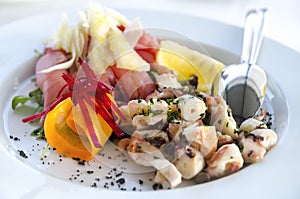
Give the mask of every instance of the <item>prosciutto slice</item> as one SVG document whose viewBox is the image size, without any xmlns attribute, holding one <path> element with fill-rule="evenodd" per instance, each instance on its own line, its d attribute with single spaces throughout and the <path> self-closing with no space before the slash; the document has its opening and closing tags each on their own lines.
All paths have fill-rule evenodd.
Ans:
<svg viewBox="0 0 300 199">
<path fill-rule="evenodd" d="M 68 58 L 65 52 L 61 50 L 58 50 L 46 49 L 44 55 L 42 55 L 39 59 L 36 64 L 35 71 L 36 69 L 36 79 L 38 87 L 43 91 L 44 97 L 44 106 L 45 108 L 52 104 L 56 99 L 56 97 L 61 88 L 65 85 L 65 82 L 61 77 L 62 74 L 67 72 L 66 69 L 57 70 L 47 73 L 42 73 L 41 71 L 45 69 L 49 68 L 57 64 L 62 63 L 68 60 Z"/>
<path fill-rule="evenodd" d="M 124 101 L 127 101 L 131 99 L 138 99 L 140 98 L 145 99 L 148 95 L 154 91 L 156 87 L 155 84 L 147 72 L 143 71 L 136 71 L 117 68 L 114 66 L 111 68 L 117 80 L 115 86 L 121 93 Z"/>
<path fill-rule="evenodd" d="M 134 48 L 139 55 L 146 61 L 151 64 L 155 62 L 155 56 L 158 48 L 159 48 L 161 39 L 156 38 L 149 34 L 145 32 L 144 32 L 142 36 L 140 38 L 137 44 Z"/>
</svg>

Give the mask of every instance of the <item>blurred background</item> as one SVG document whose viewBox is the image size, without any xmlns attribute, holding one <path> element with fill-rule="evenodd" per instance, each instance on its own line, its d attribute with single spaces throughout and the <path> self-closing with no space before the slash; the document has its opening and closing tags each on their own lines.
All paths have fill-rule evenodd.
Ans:
<svg viewBox="0 0 300 199">
<path fill-rule="evenodd" d="M 244 18 L 246 11 L 252 8 L 258 8 L 265 7 L 269 9 L 270 13 L 269 21 L 266 27 L 266 36 L 286 45 L 300 52 L 300 0 L 215 0 L 151 0 L 151 2 L 147 0 L 96 0 L 106 6 L 145 9 L 165 10 L 170 12 L 183 13 L 191 15 L 200 16 L 239 26 L 243 26 Z M 0 27 L 4 25 L 25 17 L 36 15 L 43 13 L 57 11 L 72 8 L 85 8 L 89 1 L 85 0 L 0 0 Z"/>
</svg>

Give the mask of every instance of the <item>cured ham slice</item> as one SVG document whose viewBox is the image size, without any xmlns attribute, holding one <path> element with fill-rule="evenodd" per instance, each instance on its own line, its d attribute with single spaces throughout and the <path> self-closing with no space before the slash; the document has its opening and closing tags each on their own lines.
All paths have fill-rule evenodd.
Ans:
<svg viewBox="0 0 300 199">
<path fill-rule="evenodd" d="M 36 64 L 35 71 L 36 69 L 36 79 L 38 87 L 41 89 L 44 95 L 44 106 L 45 108 L 55 101 L 56 97 L 60 90 L 65 84 L 65 82 L 61 77 L 62 74 L 67 72 L 66 69 L 57 70 L 47 73 L 40 72 L 43 70 L 51 67 L 57 64 L 62 63 L 68 60 L 68 58 L 65 52 L 60 50 L 58 50 L 46 49 L 44 55 L 42 55 L 39 59 Z"/>
<path fill-rule="evenodd" d="M 155 56 L 160 44 L 160 39 L 156 38 L 145 32 L 144 32 L 142 36 L 140 38 L 137 44 L 134 49 L 135 49 L 138 54 L 146 61 L 149 63 L 154 63 L 155 61 Z"/>
<path fill-rule="evenodd" d="M 145 99 L 148 95 L 154 91 L 156 87 L 155 84 L 147 72 L 141 71 L 136 71 L 117 68 L 115 66 L 111 68 L 117 80 L 115 87 L 119 90 L 122 95 L 124 101 L 128 101 L 130 99 L 138 99 L 140 98 Z"/>
</svg>

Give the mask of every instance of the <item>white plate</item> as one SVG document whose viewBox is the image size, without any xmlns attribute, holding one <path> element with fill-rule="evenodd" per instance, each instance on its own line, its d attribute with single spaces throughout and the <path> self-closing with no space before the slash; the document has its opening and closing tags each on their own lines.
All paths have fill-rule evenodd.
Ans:
<svg viewBox="0 0 300 199">
<path fill-rule="evenodd" d="M 68 177 L 67 172 L 61 174 L 61 180 L 57 178 L 60 174 L 47 174 L 37 166 L 33 166 L 27 159 L 21 158 L 15 150 L 15 148 L 23 150 L 17 141 L 13 141 L 7 137 L 27 130 L 15 118 L 11 117 L 9 108 L 11 96 L 15 93 L 15 85 L 33 74 L 32 60 L 34 56 L 33 49 L 42 50 L 42 41 L 51 35 L 58 25 L 61 19 L 62 13 L 52 13 L 25 19 L 0 28 L 0 87 L 1 93 L 0 97 L 2 120 L 0 120 L 0 163 L 0 185 L 1 189 L 0 198 L 64 198 L 101 197 L 118 198 L 123 197 L 127 198 L 182 197 L 187 196 L 209 198 L 225 198 L 235 196 L 246 198 L 252 198 L 266 196 L 273 198 L 298 198 L 300 194 L 298 183 L 300 172 L 298 168 L 299 160 L 299 150 L 296 143 L 300 138 L 299 130 L 296 126 L 299 112 L 297 86 L 300 82 L 298 76 L 300 69 L 297 65 L 300 63 L 300 54 L 272 40 L 265 39 L 262 48 L 259 64 L 264 67 L 270 79 L 269 83 L 268 98 L 269 102 L 272 106 L 275 116 L 275 126 L 279 133 L 279 143 L 270 151 L 262 162 L 252 165 L 233 175 L 207 183 L 173 190 L 136 192 L 128 192 L 108 190 L 84 186 L 62 180 Z M 242 30 L 236 27 L 202 18 L 184 15 L 147 10 L 140 10 L 126 9 L 121 11 L 130 19 L 139 16 L 144 27 L 152 27 L 174 30 L 197 41 L 203 42 L 208 45 L 207 49 L 211 55 L 227 64 L 238 61 L 237 57 L 240 53 L 242 37 Z M 281 90 L 276 86 L 279 85 L 287 99 L 287 104 L 282 95 Z M 18 137 L 23 140 L 29 139 L 28 137 Z M 76 15 L 70 11 L 71 16 Z"/>
</svg>

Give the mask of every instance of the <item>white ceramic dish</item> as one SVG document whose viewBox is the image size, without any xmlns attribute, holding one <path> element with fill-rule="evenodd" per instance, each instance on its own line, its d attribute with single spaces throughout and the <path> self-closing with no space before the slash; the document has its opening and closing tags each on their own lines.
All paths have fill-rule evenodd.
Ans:
<svg viewBox="0 0 300 199">
<path fill-rule="evenodd" d="M 196 196 L 206 198 L 224 198 L 235 196 L 246 198 L 251 198 L 267 196 L 271 198 L 296 198 L 300 196 L 298 188 L 298 180 L 300 176 L 300 171 L 297 167 L 300 160 L 296 141 L 300 138 L 297 128 L 297 114 L 300 110 L 297 104 L 297 86 L 300 82 L 297 76 L 300 70 L 297 65 L 300 61 L 300 54 L 274 41 L 267 39 L 263 43 L 261 56 L 258 62 L 266 71 L 269 77 L 268 103 L 275 115 L 275 127 L 279 134 L 279 143 L 267 155 L 264 161 L 250 166 L 235 174 L 209 183 L 170 190 L 158 191 L 126 192 L 87 187 L 76 183 L 70 183 L 67 177 L 71 177 L 68 165 L 73 166 L 74 162 L 63 159 L 63 169 L 58 169 L 59 161 L 52 167 L 52 161 L 45 160 L 46 166 L 49 162 L 48 171 L 43 170 L 41 160 L 29 161 L 19 156 L 17 150 L 24 150 L 19 142 L 9 139 L 9 135 L 17 136 L 22 140 L 32 140 L 29 135 L 25 136 L 21 133 L 27 131 L 27 127 L 14 117 L 9 108 L 11 96 L 17 92 L 14 88 L 17 84 L 30 77 L 33 73 L 33 69 L 34 49 L 42 50 L 42 41 L 51 35 L 58 25 L 62 17 L 62 13 L 51 13 L 22 20 L 0 28 L 0 87 L 1 93 L 0 97 L 2 118 L 0 122 L 0 177 L 0 198 L 80 198 L 84 197 L 135 198 L 173 197 Z M 205 42 L 209 54 L 227 64 L 237 62 L 241 47 L 242 35 L 242 30 L 236 27 L 202 18 L 185 15 L 148 10 L 118 9 L 130 19 L 139 16 L 144 27 L 170 29 L 187 36 L 196 41 Z M 35 147 L 27 145 L 27 154 L 38 154 L 32 150 L 41 150 L 43 146 L 38 147 L 34 142 Z M 143 185 L 134 184 L 130 187 L 136 186 L 138 191 Z M 26 92 L 25 87 L 20 87 L 18 91 Z M 74 12 L 70 12 L 70 16 L 75 16 Z M 282 95 L 281 89 L 287 100 Z M 84 173 L 90 168 L 85 168 Z"/>
</svg>

